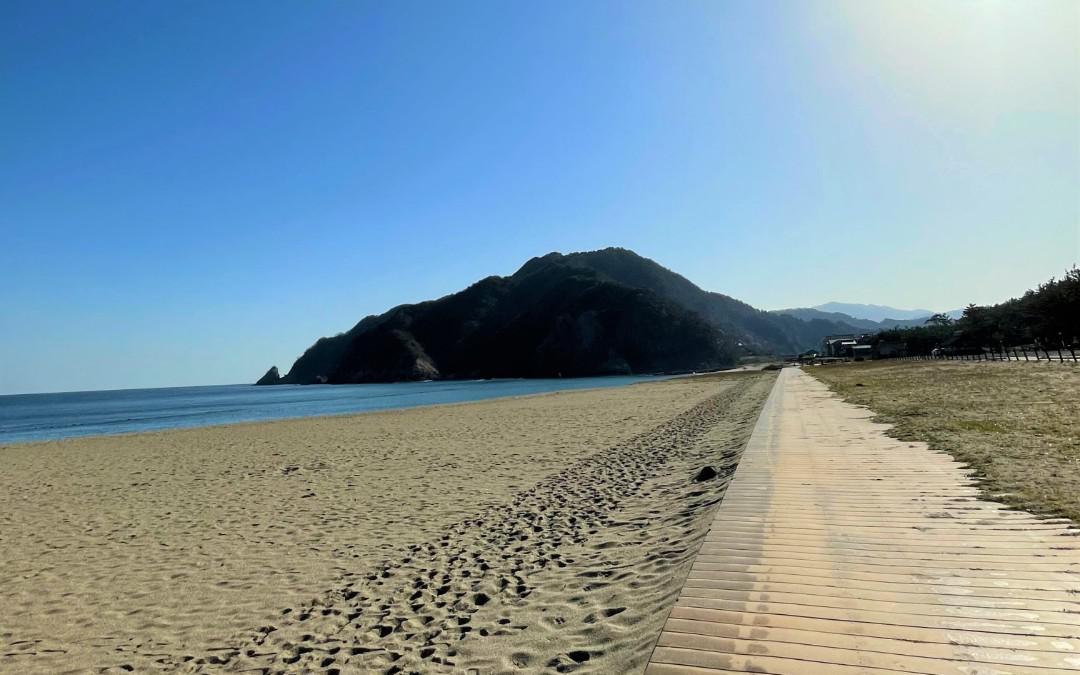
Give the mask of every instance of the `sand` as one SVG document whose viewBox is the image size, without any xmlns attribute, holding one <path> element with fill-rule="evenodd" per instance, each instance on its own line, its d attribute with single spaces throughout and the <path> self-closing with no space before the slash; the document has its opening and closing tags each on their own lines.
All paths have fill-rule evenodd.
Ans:
<svg viewBox="0 0 1080 675">
<path fill-rule="evenodd" d="M 775 375 L 743 374 L 380 413 L 5 446 L 0 452 L 0 672 L 342 672 L 377 673 L 632 672 L 642 670 Z M 720 472 L 716 479 L 696 483 L 691 478 L 706 463 Z"/>
</svg>

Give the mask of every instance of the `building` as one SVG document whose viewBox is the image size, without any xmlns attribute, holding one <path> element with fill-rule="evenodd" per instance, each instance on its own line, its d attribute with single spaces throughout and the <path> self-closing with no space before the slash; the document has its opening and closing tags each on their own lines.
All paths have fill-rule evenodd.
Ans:
<svg viewBox="0 0 1080 675">
<path fill-rule="evenodd" d="M 825 337 L 822 342 L 822 346 L 821 355 L 825 357 L 853 357 L 852 351 L 854 346 L 858 344 L 863 335 L 849 334 L 843 334 L 841 335 L 830 335 Z"/>
<path fill-rule="evenodd" d="M 870 360 L 873 356 L 873 346 L 869 344 L 857 344 L 851 347 L 852 353 L 852 357 L 855 361 Z"/>
</svg>

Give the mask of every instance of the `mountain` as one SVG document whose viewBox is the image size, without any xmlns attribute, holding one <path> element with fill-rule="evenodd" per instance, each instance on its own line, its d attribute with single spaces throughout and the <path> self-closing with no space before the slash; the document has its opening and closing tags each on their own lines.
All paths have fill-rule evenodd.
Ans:
<svg viewBox="0 0 1080 675">
<path fill-rule="evenodd" d="M 811 308 L 824 312 L 845 314 L 853 318 L 881 322 L 888 320 L 915 320 L 920 319 L 924 320 L 933 314 L 933 311 L 923 309 L 905 310 L 882 305 L 834 302 L 828 302 Z"/>
<path fill-rule="evenodd" d="M 562 255 L 553 252 L 540 260 L 558 260 L 564 264 L 598 272 L 605 278 L 627 286 L 651 290 L 698 313 L 710 323 L 735 339 L 749 352 L 778 354 L 796 352 L 819 345 L 822 337 L 829 334 L 852 332 L 853 326 L 826 319 L 813 319 L 805 321 L 756 309 L 748 304 L 722 294 L 703 290 L 685 278 L 653 261 L 622 248 L 608 248 L 598 251 Z"/>
<path fill-rule="evenodd" d="M 878 321 L 855 317 L 841 312 L 828 312 L 813 308 L 791 308 L 793 309 L 774 310 L 774 313 L 792 316 L 807 321 L 818 319 L 845 324 L 864 332 L 920 326 L 924 325 L 930 314 L 925 315 L 912 319 L 896 319 L 888 318 Z"/>
<path fill-rule="evenodd" d="M 824 334 L 853 331 L 852 326 L 822 319 L 804 321 L 794 317 L 764 312 L 725 295 L 704 291 L 683 277 L 626 249 L 610 248 L 599 251 L 567 254 L 554 253 L 531 259 L 510 277 L 490 276 L 459 292 L 433 301 L 398 306 L 381 315 L 366 317 L 345 333 L 321 339 L 311 346 L 282 378 L 273 367 L 258 382 L 262 384 L 344 383 L 457 378 L 579 376 L 600 374 L 678 372 L 730 367 L 741 354 L 793 352 L 817 345 Z"/>
</svg>

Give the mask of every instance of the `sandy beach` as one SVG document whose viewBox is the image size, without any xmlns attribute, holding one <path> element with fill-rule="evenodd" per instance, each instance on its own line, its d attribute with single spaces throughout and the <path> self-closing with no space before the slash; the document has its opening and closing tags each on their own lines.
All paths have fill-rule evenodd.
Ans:
<svg viewBox="0 0 1080 675">
<path fill-rule="evenodd" d="M 369 414 L 82 439 L 0 447 L 0 672 L 341 672 L 376 673 L 635 672 L 643 668 L 775 375 L 758 372 L 682 379 L 608 389 Z M 720 472 L 716 479 L 695 483 L 693 476 L 706 464 Z"/>
</svg>

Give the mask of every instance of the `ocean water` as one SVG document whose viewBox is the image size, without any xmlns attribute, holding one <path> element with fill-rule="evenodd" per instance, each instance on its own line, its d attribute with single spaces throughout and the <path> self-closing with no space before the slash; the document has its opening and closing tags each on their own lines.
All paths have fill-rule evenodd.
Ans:
<svg viewBox="0 0 1080 675">
<path fill-rule="evenodd" d="M 569 390 L 619 386 L 661 378 L 645 376 L 612 376 L 587 378 L 417 382 L 386 384 L 279 386 L 230 385 L 0 396 L 0 444 L 178 428 L 395 409 Z"/>
</svg>

